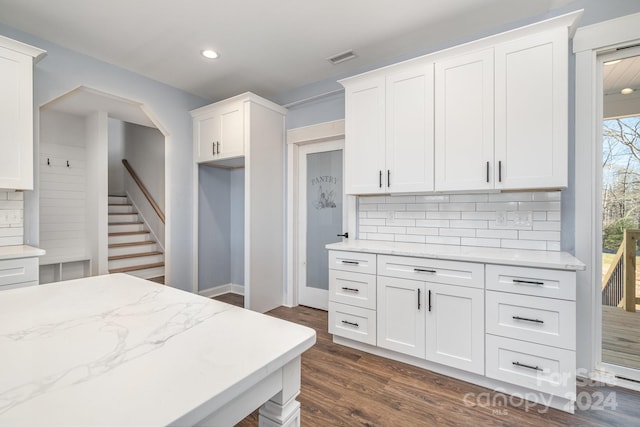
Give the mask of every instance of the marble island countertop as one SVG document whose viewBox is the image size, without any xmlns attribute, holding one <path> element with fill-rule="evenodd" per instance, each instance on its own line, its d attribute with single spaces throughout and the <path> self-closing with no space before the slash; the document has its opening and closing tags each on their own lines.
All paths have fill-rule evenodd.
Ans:
<svg viewBox="0 0 640 427">
<path fill-rule="evenodd" d="M 116 274 L 5 291 L 0 296 L 0 425 L 92 426 L 97 425 L 194 425 L 206 414 L 213 413 L 252 387 L 247 379 L 266 378 L 315 343 L 315 331 L 309 328 L 123 274 Z"/>
<path fill-rule="evenodd" d="M 568 270 L 585 270 L 585 265 L 571 254 L 564 252 L 492 248 L 446 245 L 360 240 L 351 240 L 346 242 L 335 243 L 326 245 L 326 249 L 335 250 L 418 257 L 448 260 L 468 261 L 492 264 L 498 264 Z"/>
<path fill-rule="evenodd" d="M 0 260 L 22 258 L 37 257 L 45 255 L 45 250 L 38 248 L 26 245 L 17 245 L 13 246 L 4 246 L 0 247 Z"/>
</svg>

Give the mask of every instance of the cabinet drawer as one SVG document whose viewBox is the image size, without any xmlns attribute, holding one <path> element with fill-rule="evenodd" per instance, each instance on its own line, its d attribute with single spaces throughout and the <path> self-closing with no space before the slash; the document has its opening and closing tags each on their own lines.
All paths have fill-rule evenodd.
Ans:
<svg viewBox="0 0 640 427">
<path fill-rule="evenodd" d="M 575 396 L 576 388 L 575 374 L 576 364 L 574 351 L 525 342 L 508 338 L 486 335 L 486 376 L 543 392 L 568 398 Z"/>
<path fill-rule="evenodd" d="M 376 345 L 376 311 L 361 308 L 338 303 L 330 301 L 329 306 L 328 319 L 329 325 L 329 333 L 372 345 Z"/>
<path fill-rule="evenodd" d="M 376 309 L 376 277 L 375 275 L 336 270 L 329 270 L 329 298 L 331 301 L 355 306 L 370 309 Z"/>
<path fill-rule="evenodd" d="M 496 265 L 486 265 L 486 288 L 489 289 L 514 293 L 570 300 L 575 301 L 575 297 L 576 279 L 575 272 L 571 271 L 554 270 Z"/>
<path fill-rule="evenodd" d="M 340 251 L 329 251 L 329 269 L 356 272 L 371 274 L 376 274 L 376 254 Z"/>
<path fill-rule="evenodd" d="M 21 258 L 19 259 L 0 260 L 0 289 L 8 289 L 8 286 L 15 287 L 20 287 L 18 286 L 10 286 L 12 285 L 23 284 L 27 282 L 35 282 L 37 285 L 38 277 L 38 258 Z"/>
<path fill-rule="evenodd" d="M 447 284 L 483 288 L 484 286 L 484 264 L 464 262 L 437 260 L 434 259 L 378 255 L 378 274 L 380 275 Z"/>
<path fill-rule="evenodd" d="M 570 350 L 575 350 L 576 342 L 576 311 L 575 302 L 563 300 L 545 298 L 491 291 L 486 291 L 486 327 L 487 333 L 563 348 Z"/>
</svg>

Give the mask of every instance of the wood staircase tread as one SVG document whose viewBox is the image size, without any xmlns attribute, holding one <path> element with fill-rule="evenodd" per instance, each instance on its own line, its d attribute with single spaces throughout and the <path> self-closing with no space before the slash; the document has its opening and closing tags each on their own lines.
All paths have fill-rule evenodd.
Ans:
<svg viewBox="0 0 640 427">
<path fill-rule="evenodd" d="M 157 242 L 152 240 L 148 240 L 146 241 L 129 242 L 123 243 L 110 244 L 109 243 L 108 248 L 117 248 L 130 246 L 134 246 L 152 244 L 156 244 Z"/>
<path fill-rule="evenodd" d="M 112 194 L 108 195 L 108 197 L 128 197 L 125 195 L 115 195 Z"/>
<path fill-rule="evenodd" d="M 109 238 L 110 237 L 124 236 L 131 235 L 148 234 L 151 232 L 147 230 L 142 230 L 144 231 L 136 231 L 120 232 L 116 232 L 108 233 Z"/>
<path fill-rule="evenodd" d="M 108 215 L 136 215 L 139 213 L 135 212 L 111 212 L 113 213 L 108 213 Z"/>
<path fill-rule="evenodd" d="M 140 225 L 145 223 L 141 221 L 138 222 L 122 222 L 108 223 L 109 226 L 124 225 Z"/>
<path fill-rule="evenodd" d="M 138 253 L 112 256 L 108 257 L 109 262 L 110 261 L 126 259 L 130 259 L 134 258 L 150 256 L 161 255 L 164 253 L 157 251 L 153 251 L 151 252 Z"/>
<path fill-rule="evenodd" d="M 109 270 L 109 273 L 122 273 L 141 270 L 160 267 L 164 267 L 164 262 L 159 262 L 157 263 L 147 264 L 135 266 L 119 268 L 115 269 Z"/>
</svg>

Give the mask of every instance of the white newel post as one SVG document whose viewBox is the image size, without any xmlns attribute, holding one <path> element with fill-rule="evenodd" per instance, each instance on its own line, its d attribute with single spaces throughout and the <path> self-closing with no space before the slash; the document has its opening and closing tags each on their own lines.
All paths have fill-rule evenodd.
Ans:
<svg viewBox="0 0 640 427">
<path fill-rule="evenodd" d="M 301 376 L 301 357 L 298 356 L 282 368 L 282 390 L 274 396 L 261 407 L 259 411 L 259 427 L 300 427 L 300 403 L 295 400 L 300 392 Z"/>
</svg>

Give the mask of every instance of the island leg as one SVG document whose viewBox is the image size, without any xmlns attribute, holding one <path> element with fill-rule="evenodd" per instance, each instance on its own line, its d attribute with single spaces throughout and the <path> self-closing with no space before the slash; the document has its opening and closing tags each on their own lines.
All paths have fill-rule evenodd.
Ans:
<svg viewBox="0 0 640 427">
<path fill-rule="evenodd" d="M 259 411 L 259 427 L 300 427 L 300 403 L 294 399 L 300 394 L 301 374 L 301 357 L 298 356 L 282 368 L 282 390 L 274 396 L 261 407 Z"/>
</svg>

